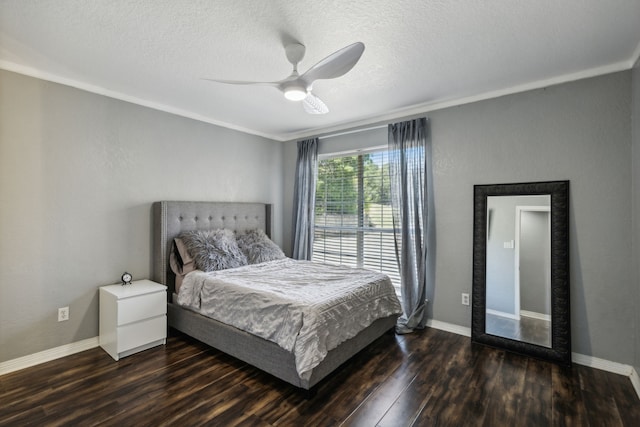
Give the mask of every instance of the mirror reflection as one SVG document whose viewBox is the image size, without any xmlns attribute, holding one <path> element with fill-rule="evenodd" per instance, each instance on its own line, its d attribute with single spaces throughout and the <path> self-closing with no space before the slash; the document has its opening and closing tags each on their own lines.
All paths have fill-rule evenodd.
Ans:
<svg viewBox="0 0 640 427">
<path fill-rule="evenodd" d="M 536 195 L 488 196 L 486 218 L 486 333 L 510 339 L 551 348 L 551 196 L 547 195 Z"/>
</svg>

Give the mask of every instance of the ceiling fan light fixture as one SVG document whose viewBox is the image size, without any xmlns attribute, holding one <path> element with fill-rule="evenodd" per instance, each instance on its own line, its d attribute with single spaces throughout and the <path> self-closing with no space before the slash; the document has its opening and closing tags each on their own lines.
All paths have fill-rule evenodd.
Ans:
<svg viewBox="0 0 640 427">
<path fill-rule="evenodd" d="M 307 92 L 305 87 L 295 85 L 287 87 L 284 91 L 284 95 L 286 99 L 293 101 L 301 101 L 307 97 Z"/>
</svg>

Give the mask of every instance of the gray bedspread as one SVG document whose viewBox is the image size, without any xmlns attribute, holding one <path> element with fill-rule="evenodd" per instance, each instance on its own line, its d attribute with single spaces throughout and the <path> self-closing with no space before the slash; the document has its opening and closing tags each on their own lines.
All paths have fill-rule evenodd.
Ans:
<svg viewBox="0 0 640 427">
<path fill-rule="evenodd" d="M 177 303 L 194 311 L 276 343 L 286 350 L 294 353 L 297 371 L 301 378 L 307 377 L 311 370 L 323 360 L 327 353 L 368 326 L 377 319 L 401 313 L 401 307 L 389 278 L 383 274 L 367 270 L 321 264 L 305 261 L 298 261 L 287 258 L 280 260 L 214 272 L 193 271 L 186 276 L 179 291 Z"/>
</svg>

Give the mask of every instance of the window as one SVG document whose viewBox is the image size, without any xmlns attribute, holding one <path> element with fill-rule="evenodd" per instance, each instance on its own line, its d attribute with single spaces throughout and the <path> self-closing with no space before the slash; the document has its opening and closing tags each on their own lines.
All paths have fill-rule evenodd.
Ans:
<svg viewBox="0 0 640 427">
<path fill-rule="evenodd" d="M 382 272 L 388 275 L 399 292 L 400 280 L 395 251 L 393 222 L 390 195 L 388 156 L 386 150 L 370 153 L 319 160 L 316 190 L 314 241 L 312 259 L 319 262 L 365 268 Z"/>
</svg>

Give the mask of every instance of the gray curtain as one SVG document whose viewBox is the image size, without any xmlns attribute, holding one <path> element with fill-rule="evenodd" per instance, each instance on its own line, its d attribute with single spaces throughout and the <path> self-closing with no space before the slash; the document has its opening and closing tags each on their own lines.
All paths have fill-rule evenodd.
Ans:
<svg viewBox="0 0 640 427">
<path fill-rule="evenodd" d="M 395 234 L 396 255 L 401 277 L 401 301 L 404 313 L 399 320 L 396 330 L 400 333 L 407 333 L 426 326 L 427 314 L 427 280 L 432 277 L 428 247 L 433 229 L 432 213 L 433 197 L 431 171 L 431 147 L 427 118 L 421 118 L 388 125 L 388 135 L 390 188 Z"/>
<path fill-rule="evenodd" d="M 293 216 L 293 249 L 292 258 L 302 260 L 310 260 L 312 256 L 314 228 L 314 215 L 317 169 L 318 138 L 314 138 L 297 142 L 298 154 L 294 187 Z"/>
</svg>

